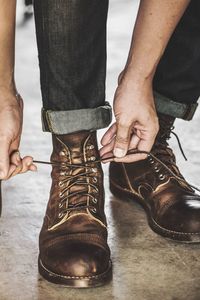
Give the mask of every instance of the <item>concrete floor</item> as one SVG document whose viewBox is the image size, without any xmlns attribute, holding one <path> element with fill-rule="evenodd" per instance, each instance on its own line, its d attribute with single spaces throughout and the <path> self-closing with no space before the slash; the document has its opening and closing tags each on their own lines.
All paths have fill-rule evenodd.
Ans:
<svg viewBox="0 0 200 300">
<path fill-rule="evenodd" d="M 3 196 L 4 200 L 3 215 L 0 221 L 0 300 L 54 300 L 65 299 L 82 300 L 86 299 L 131 300 L 200 300 L 200 258 L 199 254 L 200 246 L 179 244 L 168 241 L 156 235 L 148 228 L 145 216 L 141 208 L 132 203 L 122 202 L 111 195 L 108 188 L 108 182 L 107 167 L 105 167 L 106 207 L 109 227 L 109 243 L 111 248 L 114 267 L 113 281 L 107 286 L 91 290 L 76 290 L 64 288 L 48 283 L 38 275 L 37 266 L 38 244 L 38 237 L 47 202 L 50 184 L 50 168 L 46 166 L 39 166 L 39 172 L 18 176 L 3 184 Z M 39 88 L 39 76 L 33 22 L 29 22 L 25 28 L 18 27 L 17 38 L 17 54 L 16 61 L 17 85 L 24 98 L 25 106 L 24 132 L 21 147 L 22 155 L 30 154 L 36 159 L 48 159 L 51 151 L 51 142 L 50 135 L 42 133 L 40 119 L 41 98 Z M 108 28 L 108 62 L 107 99 L 112 102 L 117 76 L 125 63 L 131 31 L 135 16 L 138 1 L 128 0 L 111 0 L 110 5 Z M 189 181 L 199 185 L 199 179 L 197 175 L 200 171 L 199 141 L 200 137 L 199 126 L 200 112 L 198 111 L 193 121 L 189 123 L 178 121 L 176 132 L 180 135 L 184 149 L 190 161 L 184 162 L 177 147 L 176 141 L 172 140 L 172 144 L 178 156 L 179 165 Z M 19 2 L 19 19 L 21 11 L 21 7 Z"/>
</svg>

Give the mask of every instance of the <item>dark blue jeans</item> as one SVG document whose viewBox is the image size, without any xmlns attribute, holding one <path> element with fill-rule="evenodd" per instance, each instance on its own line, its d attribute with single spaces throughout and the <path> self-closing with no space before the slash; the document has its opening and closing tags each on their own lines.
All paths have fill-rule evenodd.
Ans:
<svg viewBox="0 0 200 300">
<path fill-rule="evenodd" d="M 34 0 L 34 5 L 41 80 L 41 86 L 43 103 L 42 116 L 44 130 L 60 134 L 64 134 L 81 130 L 94 130 L 106 127 L 111 123 L 111 107 L 105 100 L 106 54 L 106 27 L 108 7 L 108 0 Z M 200 11 L 199 0 L 193 0 L 175 31 L 173 36 L 158 67 L 154 82 L 155 100 L 157 111 L 185 119 L 191 119 L 197 107 L 197 100 L 200 93 Z"/>
</svg>

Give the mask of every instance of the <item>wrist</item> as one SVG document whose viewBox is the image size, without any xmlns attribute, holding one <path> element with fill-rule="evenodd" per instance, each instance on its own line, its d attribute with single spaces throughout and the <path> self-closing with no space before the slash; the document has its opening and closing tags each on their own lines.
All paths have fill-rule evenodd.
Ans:
<svg viewBox="0 0 200 300">
<path fill-rule="evenodd" d="M 120 74 L 118 80 L 118 84 L 121 85 L 128 87 L 130 86 L 131 89 L 147 89 L 152 90 L 153 88 L 152 86 L 153 78 L 149 76 L 145 76 L 143 73 L 135 72 L 135 71 L 131 69 L 132 70 L 125 68 Z"/>
<path fill-rule="evenodd" d="M 145 82 L 151 84 L 152 84 L 153 79 L 155 74 L 156 68 L 157 67 L 151 67 L 151 68 L 144 65 L 140 66 L 129 64 L 125 67 L 125 75 L 126 77 L 131 79 L 131 77 L 135 81 L 139 83 L 141 82 L 141 83 Z"/>
<path fill-rule="evenodd" d="M 12 88 L 9 88 L 0 86 L 0 102 L 1 108 L 3 104 L 3 106 L 12 105 L 16 105 L 18 102 L 17 94 L 18 94 L 16 89 L 14 85 Z"/>
</svg>

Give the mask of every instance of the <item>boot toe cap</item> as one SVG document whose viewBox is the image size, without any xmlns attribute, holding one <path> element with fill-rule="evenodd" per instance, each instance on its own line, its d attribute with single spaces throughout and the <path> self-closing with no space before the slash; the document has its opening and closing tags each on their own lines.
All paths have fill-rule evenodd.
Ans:
<svg viewBox="0 0 200 300">
<path fill-rule="evenodd" d="M 110 261 L 108 251 L 101 247 L 96 245 L 79 242 L 65 242 L 57 245 L 48 250 L 47 254 L 42 258 L 43 264 L 52 272 L 60 276 L 73 277 L 82 277 L 88 278 L 100 275 L 104 273 L 108 269 Z"/>
<path fill-rule="evenodd" d="M 186 196 L 182 196 L 179 200 L 167 209 L 163 216 L 160 218 L 159 223 L 164 227 L 168 229 L 176 232 L 185 233 L 200 234 L 200 197 L 196 196 L 193 195 L 192 197 Z"/>
</svg>

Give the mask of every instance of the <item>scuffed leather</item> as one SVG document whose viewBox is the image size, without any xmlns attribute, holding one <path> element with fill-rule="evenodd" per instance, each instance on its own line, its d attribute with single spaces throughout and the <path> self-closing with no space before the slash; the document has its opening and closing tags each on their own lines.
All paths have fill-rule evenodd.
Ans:
<svg viewBox="0 0 200 300">
<path fill-rule="evenodd" d="M 90 162 L 87 169 L 96 168 L 92 176 L 88 176 L 85 185 L 78 185 L 74 184 L 68 193 L 75 193 L 81 190 L 91 193 L 99 201 L 96 203 L 90 203 L 92 198 L 88 200 L 88 196 L 80 195 L 69 198 L 70 206 L 76 208 L 66 213 L 60 218 L 59 215 L 67 206 L 63 208 L 59 206 L 61 200 L 59 196 L 61 189 L 59 182 L 66 178 L 66 176 L 60 166 L 53 166 L 52 173 L 52 186 L 43 225 L 39 236 L 40 258 L 44 266 L 49 270 L 57 274 L 74 277 L 88 277 L 98 275 L 106 271 L 110 261 L 110 251 L 107 242 L 107 236 L 106 219 L 104 211 L 104 202 L 103 173 L 100 163 L 91 163 L 90 157 L 98 159 L 99 157 L 95 132 L 89 133 L 87 131 L 68 135 L 53 135 L 53 152 L 51 157 L 51 161 L 61 162 L 67 162 L 73 164 L 80 164 Z M 68 168 L 67 173 L 75 176 L 85 171 L 83 167 Z M 97 194 L 92 187 L 86 184 L 91 181 L 99 189 Z M 85 201 L 91 205 L 91 208 L 81 208 Z M 92 212 L 92 207 L 96 207 L 96 213 Z M 93 182 L 93 178 L 98 179 Z"/>
<path fill-rule="evenodd" d="M 163 165 L 149 157 L 145 160 L 128 164 L 111 162 L 110 167 L 110 184 L 115 186 L 119 190 L 121 190 L 121 196 L 134 198 L 144 206 L 145 205 L 148 216 L 150 218 L 155 222 L 157 226 L 169 232 L 176 232 L 182 234 L 200 234 L 200 198 L 185 180 L 176 165 L 175 157 L 172 150 L 168 146 L 167 140 L 170 136 L 170 132 L 173 122 L 172 118 L 162 115 L 160 118 L 160 130 L 155 143 L 151 152 L 154 155 L 179 177 L 179 180 L 176 176 L 172 176 Z"/>
</svg>

